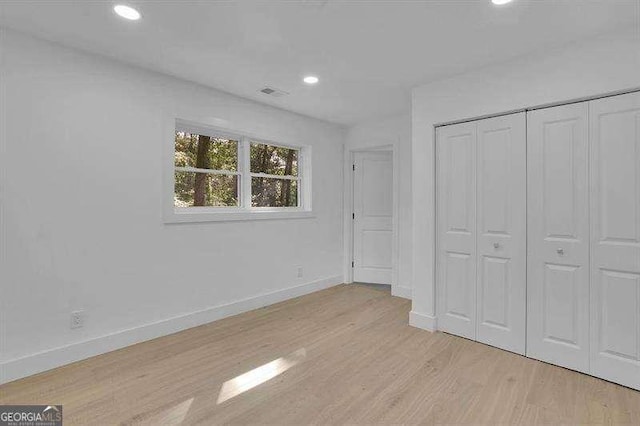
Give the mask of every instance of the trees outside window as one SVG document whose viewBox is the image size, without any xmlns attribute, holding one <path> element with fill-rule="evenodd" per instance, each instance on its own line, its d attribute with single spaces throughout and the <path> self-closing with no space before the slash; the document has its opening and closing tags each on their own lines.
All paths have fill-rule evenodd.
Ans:
<svg viewBox="0 0 640 426">
<path fill-rule="evenodd" d="M 251 140 L 241 137 L 232 137 L 185 130 L 177 129 L 175 133 L 174 166 L 174 206 L 178 208 L 203 207 L 233 207 L 243 209 L 258 208 L 296 208 L 301 206 L 300 194 L 302 177 L 300 172 L 301 152 L 299 148 L 287 147 Z"/>
</svg>

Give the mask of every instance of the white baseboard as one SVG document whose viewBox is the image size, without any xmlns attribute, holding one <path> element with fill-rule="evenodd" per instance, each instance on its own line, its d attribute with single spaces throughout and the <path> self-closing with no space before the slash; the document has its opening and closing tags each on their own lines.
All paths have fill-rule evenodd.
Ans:
<svg viewBox="0 0 640 426">
<path fill-rule="evenodd" d="M 412 298 L 412 290 L 410 287 L 396 286 L 392 286 L 391 290 L 391 294 L 394 296 L 403 298 L 411 300 Z"/>
<path fill-rule="evenodd" d="M 227 304 L 212 307 L 133 328 L 122 330 L 106 335 L 52 349 L 15 359 L 6 361 L 0 364 L 0 384 L 5 383 L 108 352 L 138 343 L 167 335 L 224 318 L 259 308 L 341 284 L 344 276 L 339 275 L 284 289 L 251 297 Z"/>
<path fill-rule="evenodd" d="M 437 330 L 437 320 L 435 316 L 427 315 L 418 313 L 414 311 L 410 312 L 409 322 L 411 326 L 423 329 L 432 332 Z"/>
</svg>

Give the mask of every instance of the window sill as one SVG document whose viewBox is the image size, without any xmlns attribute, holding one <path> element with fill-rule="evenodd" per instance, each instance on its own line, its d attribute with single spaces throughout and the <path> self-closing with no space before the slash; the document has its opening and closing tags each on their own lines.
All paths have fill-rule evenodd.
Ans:
<svg viewBox="0 0 640 426">
<path fill-rule="evenodd" d="M 271 209 L 235 210 L 237 209 L 222 210 L 207 208 L 193 208 L 175 209 L 165 215 L 164 222 L 168 224 L 171 223 L 184 223 L 240 221 L 266 220 L 287 219 L 313 218 L 315 216 L 312 211 L 290 208 L 292 209 Z"/>
</svg>

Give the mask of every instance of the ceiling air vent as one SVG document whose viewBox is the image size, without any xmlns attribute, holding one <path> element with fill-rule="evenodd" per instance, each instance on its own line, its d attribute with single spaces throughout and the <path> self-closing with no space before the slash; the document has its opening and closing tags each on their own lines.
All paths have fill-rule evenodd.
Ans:
<svg viewBox="0 0 640 426">
<path fill-rule="evenodd" d="M 271 87 L 267 86 L 262 89 L 258 91 L 262 93 L 273 97 L 280 97 L 288 95 L 289 93 L 285 91 Z"/>
</svg>

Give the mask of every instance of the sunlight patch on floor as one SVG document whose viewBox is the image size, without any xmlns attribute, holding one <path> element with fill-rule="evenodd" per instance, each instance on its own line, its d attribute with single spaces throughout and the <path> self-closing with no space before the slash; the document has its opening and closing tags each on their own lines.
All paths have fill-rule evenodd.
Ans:
<svg viewBox="0 0 640 426">
<path fill-rule="evenodd" d="M 279 358 L 236 377 L 225 382 L 221 388 L 217 401 L 220 404 L 261 384 L 281 374 L 302 361 L 306 356 L 306 350 L 302 348 L 284 357 Z"/>
<path fill-rule="evenodd" d="M 181 403 L 174 406 L 140 422 L 141 425 L 152 425 L 175 426 L 181 425 L 185 419 L 190 408 L 195 398 L 190 399 L 186 400 Z"/>
</svg>

